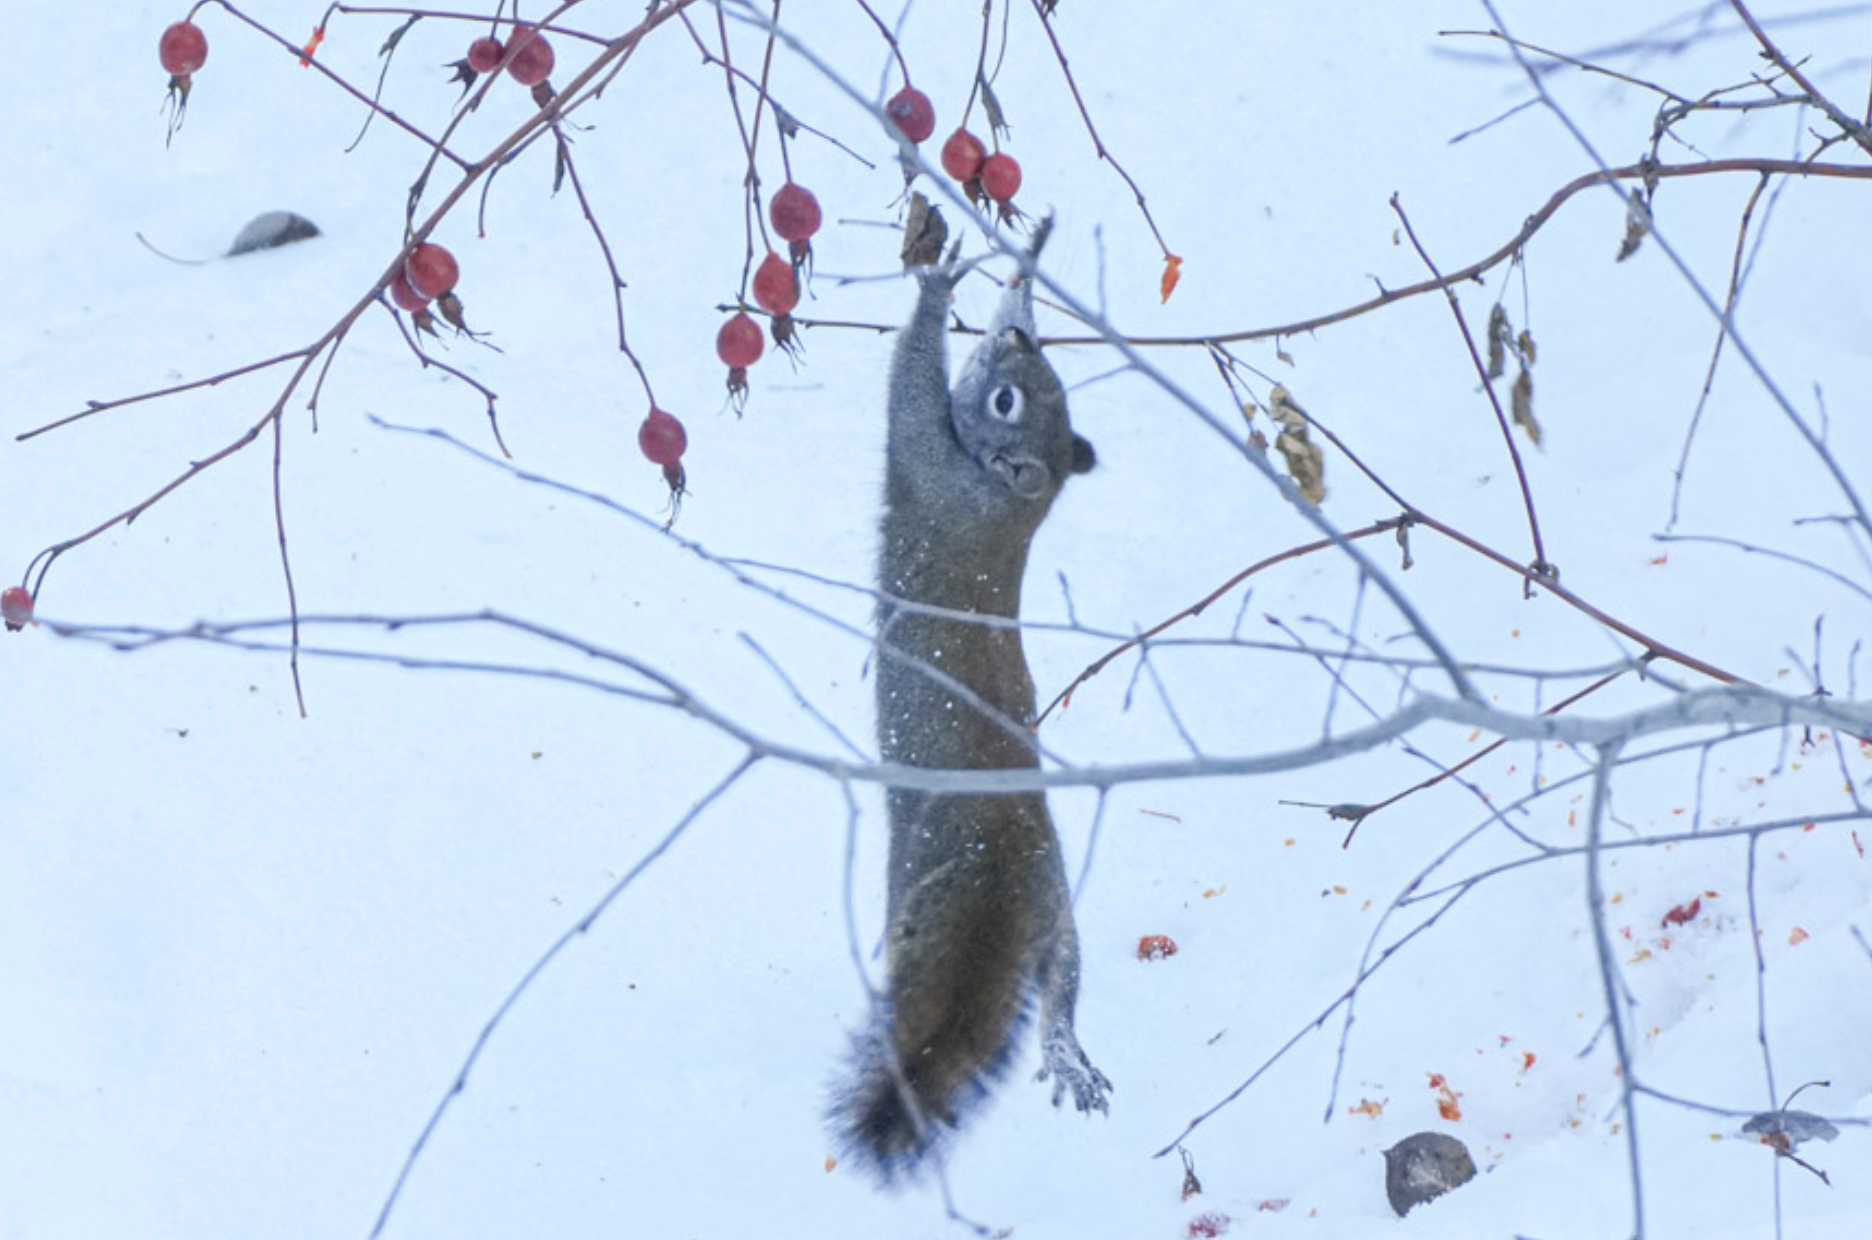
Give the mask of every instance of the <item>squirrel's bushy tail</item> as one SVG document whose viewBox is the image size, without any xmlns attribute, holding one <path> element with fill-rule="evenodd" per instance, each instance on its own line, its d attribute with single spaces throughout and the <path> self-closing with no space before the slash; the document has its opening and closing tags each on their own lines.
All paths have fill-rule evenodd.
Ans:
<svg viewBox="0 0 1872 1240">
<path fill-rule="evenodd" d="M 906 900 L 893 928 L 894 954 L 889 1000 L 879 1005 L 868 1028 L 854 1038 L 855 1077 L 836 1096 L 831 1119 L 847 1156 L 886 1183 L 915 1176 L 926 1156 L 1008 1068 L 1013 1044 L 1030 1007 L 1034 945 L 1040 941 L 1026 903 L 1008 899 L 999 882 L 962 881 L 958 870 L 944 866 Z M 940 909 L 933 924 L 922 915 Z"/>
<path fill-rule="evenodd" d="M 892 1029 L 885 1009 L 866 1031 L 853 1037 L 855 1075 L 841 1082 L 830 1119 L 844 1156 L 886 1185 L 914 1180 L 926 1169 L 926 1157 L 953 1133 L 960 1119 L 984 1098 L 1011 1061 L 1013 1040 L 1023 1019 L 1011 1024 L 1000 1044 L 985 1058 L 964 1062 L 953 1055 L 935 1063 L 928 1058 L 904 1060 L 893 1049 Z"/>
</svg>

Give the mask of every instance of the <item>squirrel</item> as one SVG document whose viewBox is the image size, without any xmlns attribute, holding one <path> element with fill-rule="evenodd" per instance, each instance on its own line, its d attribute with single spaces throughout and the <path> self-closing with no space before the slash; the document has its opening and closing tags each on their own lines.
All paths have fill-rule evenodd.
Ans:
<svg viewBox="0 0 1872 1240">
<path fill-rule="evenodd" d="M 1062 383 L 1035 343 L 1030 274 L 1010 286 L 988 331 L 951 392 L 944 351 L 952 289 L 971 266 L 951 251 L 947 265 L 916 268 L 919 300 L 895 347 L 890 375 L 887 469 L 879 567 L 877 729 L 884 761 L 927 768 L 1038 768 L 1034 688 L 1018 628 L 1022 582 L 1032 538 L 1069 475 L 1093 468 L 1093 447 L 1071 429 Z M 1037 998 L 1043 1059 L 1038 1079 L 1054 1078 L 1053 1105 L 1069 1090 L 1079 1111 L 1107 1111 L 1108 1079 L 1089 1062 L 1073 1030 L 1079 966 L 1078 943 L 1059 842 L 1042 792 L 967 796 L 891 788 L 886 950 L 889 988 L 867 1031 L 855 1037 L 857 1074 L 835 1103 L 833 1118 L 852 1157 L 887 1184 L 912 1174 L 969 1102 L 980 1100 L 1011 1059 L 1013 1042 Z M 1024 266 L 1029 273 L 1051 223 L 1043 220 Z"/>
</svg>

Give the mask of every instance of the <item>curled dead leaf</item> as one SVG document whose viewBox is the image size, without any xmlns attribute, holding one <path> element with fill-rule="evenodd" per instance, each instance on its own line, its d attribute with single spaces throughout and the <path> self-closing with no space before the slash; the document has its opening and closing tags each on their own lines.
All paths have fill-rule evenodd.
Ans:
<svg viewBox="0 0 1872 1240">
<path fill-rule="evenodd" d="M 1322 449 L 1310 439 L 1310 424 L 1306 415 L 1284 386 L 1276 385 L 1270 393 L 1269 417 L 1282 427 L 1273 446 L 1282 456 L 1292 479 L 1303 495 L 1314 504 L 1322 503 L 1327 493 L 1324 481 L 1324 459 Z"/>
<path fill-rule="evenodd" d="M 1523 366 L 1511 390 L 1511 415 L 1514 423 L 1522 429 L 1535 446 L 1540 446 L 1542 441 L 1542 430 L 1532 410 L 1532 395 L 1533 387 L 1530 370 Z"/>
<path fill-rule="evenodd" d="M 1183 259 L 1179 256 L 1167 254 L 1160 287 L 1162 302 L 1166 303 L 1176 288 L 1180 278 Z"/>
</svg>

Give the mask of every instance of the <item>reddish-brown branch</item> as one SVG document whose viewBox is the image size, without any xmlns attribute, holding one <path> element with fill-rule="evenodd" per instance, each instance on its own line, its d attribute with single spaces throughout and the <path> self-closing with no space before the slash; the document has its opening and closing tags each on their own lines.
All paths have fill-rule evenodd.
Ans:
<svg viewBox="0 0 1872 1240">
<path fill-rule="evenodd" d="M 1637 164 L 1584 174 L 1557 190 L 1524 224 L 1510 240 L 1484 258 L 1439 278 L 1380 292 L 1378 296 L 1332 312 L 1278 326 L 1191 336 L 1126 338 L 1131 347 L 1183 347 L 1271 339 L 1302 334 L 1343 322 L 1407 299 L 1472 280 L 1514 256 L 1563 204 L 1580 192 L 1611 180 L 1642 179 L 1647 176 L 1663 179 L 1741 172 L 1760 174 L 1827 177 L 1849 179 L 1872 179 L 1872 167 L 1813 163 L 1801 160 L 1737 158 L 1682 165 Z M 1102 335 L 1049 337 L 1048 345 L 1099 345 L 1107 342 Z"/>
<path fill-rule="evenodd" d="M 367 6 L 334 4 L 331 11 L 348 15 L 417 16 L 434 20 L 457 20 L 478 25 L 487 25 L 491 28 L 528 24 L 540 31 L 597 44 L 609 42 L 605 37 L 547 21 L 535 23 L 503 14 L 471 13 L 467 12 L 396 6 Z"/>
<path fill-rule="evenodd" d="M 154 400 L 201 388 L 217 386 L 223 382 L 303 357 L 304 349 L 291 352 L 222 372 L 208 378 L 191 381 L 166 388 L 108 401 L 88 401 L 84 410 L 19 434 L 15 438 L 22 442 L 102 413 L 137 403 Z"/>
<path fill-rule="evenodd" d="M 377 301 L 391 317 L 406 344 L 422 366 L 437 368 L 478 391 L 486 400 L 486 410 L 492 436 L 503 457 L 511 461 L 513 455 L 505 443 L 498 423 L 496 404 L 498 395 L 494 390 L 460 369 L 429 354 L 404 324 L 403 318 L 390 308 L 388 300 L 380 295 Z"/>
<path fill-rule="evenodd" d="M 283 509 L 282 461 L 283 420 L 279 415 L 284 402 L 282 397 L 282 405 L 275 408 L 271 417 L 273 444 L 271 481 L 276 533 L 281 567 L 288 597 L 291 632 L 289 663 L 300 718 L 305 718 L 307 713 L 299 665 L 300 647 L 300 619 L 294 578 L 288 548 L 287 532 Z"/>
<path fill-rule="evenodd" d="M 644 366 L 629 345 L 622 294 L 627 285 L 618 267 L 609 241 L 591 206 L 568 143 L 556 124 L 552 131 L 559 148 L 559 156 L 591 232 L 598 244 L 611 279 L 618 332 L 618 347 L 637 372 L 649 404 L 655 408 L 656 403 L 649 376 Z"/>
<path fill-rule="evenodd" d="M 235 440 L 200 460 L 140 501 L 86 531 L 40 551 L 28 565 L 28 577 L 37 566 L 36 594 L 57 558 L 120 524 L 127 524 L 207 470 L 247 448 L 271 423 L 275 436 L 275 515 L 294 629 L 292 661 L 296 692 L 299 684 L 296 592 L 287 555 L 282 501 L 279 492 L 281 416 L 286 404 L 322 351 L 339 349 L 350 328 L 398 273 L 409 253 L 425 239 L 483 177 L 498 169 L 511 154 L 554 127 L 566 112 L 596 96 L 602 85 L 568 103 L 567 99 L 631 54 L 644 36 L 696 0 L 670 0 L 669 4 L 645 17 L 635 28 L 613 40 L 556 96 L 550 99 L 480 160 L 469 164 L 436 141 L 411 129 L 432 148 L 425 176 L 439 154 L 462 166 L 463 176 L 419 227 L 414 227 L 373 287 L 312 343 L 302 349 L 171 388 L 108 402 L 92 402 L 85 411 L 19 436 L 23 440 L 109 409 L 203 387 L 294 360 L 298 363 L 268 413 Z M 302 49 L 245 15 L 224 0 L 209 0 L 299 57 Z M 356 97 L 364 96 L 315 61 L 314 65 Z M 488 392 L 490 422 L 499 445 L 498 423 L 494 422 L 492 394 Z M 578 0 L 564 0 L 550 17 L 575 6 Z"/>
<path fill-rule="evenodd" d="M 465 171 L 470 167 L 469 161 L 456 154 L 390 109 L 366 95 L 314 57 L 307 63 L 345 92 L 355 98 L 376 114 L 405 131 Z M 281 47 L 297 61 L 303 59 L 304 47 L 285 38 L 239 10 L 226 0 L 211 0 L 231 15 Z"/>
<path fill-rule="evenodd" d="M 904 83 L 907 87 L 912 83 L 908 65 L 893 31 L 864 0 L 854 0 L 858 7 L 871 20 L 887 43 L 893 56 L 896 60 Z"/>
<path fill-rule="evenodd" d="M 1543 575 L 1497 551 L 1469 535 L 1412 507 L 1403 516 L 1378 522 L 1343 535 L 1345 541 L 1366 538 L 1390 530 L 1404 530 L 1419 525 L 1432 530 L 1511 571 L 1599 623 L 1642 646 L 1646 659 L 1664 659 L 1725 684 L 1748 685 L 1752 682 L 1677 649 L 1608 614 L 1558 583 L 1555 577 Z M 1055 709 L 1067 703 L 1076 688 L 1104 670 L 1114 659 L 1185 620 L 1200 614 L 1241 582 L 1267 568 L 1339 545 L 1335 539 L 1323 539 L 1295 546 L 1260 561 L 1229 578 L 1197 602 L 1164 619 L 1141 634 L 1119 644 L 1078 673 L 1038 716 L 1033 726 L 1037 729 Z M 1316 422 L 1312 423 L 1337 445 L 1337 438 Z"/>
<path fill-rule="evenodd" d="M 1692 414 L 1673 476 L 1672 501 L 1667 529 L 1674 527 L 1677 520 L 1690 451 L 1712 392 L 1717 369 L 1728 337 L 1740 291 L 1747 238 L 1753 214 L 1771 180 L 1764 174 L 1758 181 L 1741 214 L 1728 286 L 1718 330 L 1697 402 Z"/>
<path fill-rule="evenodd" d="M 1066 57 L 1049 17 L 1050 6 L 1043 4 L 1043 0 L 1031 0 L 1069 89 L 1099 159 L 1109 164 L 1130 189 L 1145 221 L 1165 258 L 1170 259 L 1172 255 L 1149 209 L 1145 196 L 1135 180 L 1121 164 L 1111 155 L 1089 114 Z"/>
<path fill-rule="evenodd" d="M 1237 573 L 1201 599 L 1132 638 L 1119 644 L 1081 671 L 1038 715 L 1032 726 L 1036 729 L 1059 707 L 1068 703 L 1077 687 L 1102 672 L 1107 665 L 1127 651 L 1140 646 L 1182 621 L 1199 615 L 1211 605 L 1244 581 L 1268 568 L 1339 545 L 1339 540 L 1325 538 L 1290 548 L 1260 561 Z M 1409 518 L 1389 518 L 1343 535 L 1343 541 L 1359 540 L 1405 526 Z"/>
<path fill-rule="evenodd" d="M 1494 414 L 1510 458 L 1522 496 L 1533 547 L 1533 569 L 1544 576 L 1554 575 L 1555 571 L 1547 559 L 1530 484 L 1508 417 L 1501 405 L 1490 374 L 1463 315 L 1458 299 L 1448 283 L 1444 283 L 1442 290 Z M 1399 218 L 1411 244 L 1435 280 L 1442 281 L 1443 277 L 1417 236 L 1395 192 L 1390 199 L 1390 205 Z"/>
<path fill-rule="evenodd" d="M 1431 788 L 1453 777 L 1508 744 L 1510 738 L 1500 737 L 1469 757 L 1378 802 L 1368 805 L 1344 805 L 1329 807 L 1333 816 L 1352 819 L 1352 824 L 1342 842 L 1342 848 L 1348 848 L 1358 829 L 1366 819 L 1414 794 Z M 1557 715 L 1580 701 L 1624 676 L 1630 669 L 1623 668 L 1600 677 L 1580 690 L 1541 712 L 1543 717 Z M 1647 652 L 1638 662 L 1641 667 L 1652 657 Z"/>
<path fill-rule="evenodd" d="M 1783 53 L 1757 21 L 1743 0 L 1731 0 L 1731 5 L 1763 50 L 1765 56 L 1802 89 L 1833 123 L 1850 136 L 1868 153 L 1872 153 L 1872 133 L 1837 106 L 1804 75 L 1798 66 Z"/>
</svg>

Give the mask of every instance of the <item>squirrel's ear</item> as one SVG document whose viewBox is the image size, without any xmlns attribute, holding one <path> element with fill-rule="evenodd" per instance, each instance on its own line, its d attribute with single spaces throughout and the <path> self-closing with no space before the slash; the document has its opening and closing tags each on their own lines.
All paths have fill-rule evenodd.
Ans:
<svg viewBox="0 0 1872 1240">
<path fill-rule="evenodd" d="M 1096 453 L 1090 442 L 1075 432 L 1072 437 L 1072 458 L 1071 469 L 1074 474 L 1082 474 L 1090 471 L 1096 463 Z"/>
</svg>

